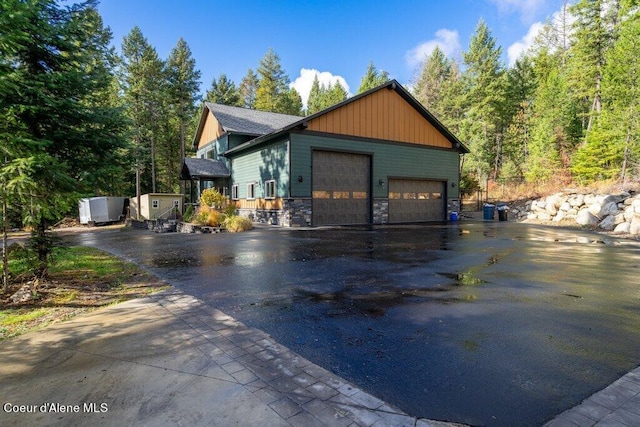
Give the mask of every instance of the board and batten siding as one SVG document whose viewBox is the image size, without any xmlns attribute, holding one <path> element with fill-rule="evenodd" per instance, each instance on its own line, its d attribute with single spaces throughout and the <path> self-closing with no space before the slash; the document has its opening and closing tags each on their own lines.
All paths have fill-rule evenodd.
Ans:
<svg viewBox="0 0 640 427">
<path fill-rule="evenodd" d="M 231 158 L 232 178 L 231 185 L 238 185 L 238 195 L 239 199 L 246 199 L 247 195 L 247 184 L 256 182 L 255 193 L 255 199 L 263 199 L 265 188 L 264 182 L 270 180 L 275 180 L 276 185 L 275 188 L 277 198 L 288 197 L 289 191 L 289 163 L 287 154 L 289 142 L 285 140 L 264 146 L 260 149 L 249 152 L 243 152 L 241 156 Z"/>
<path fill-rule="evenodd" d="M 396 141 L 415 144 L 445 148 L 452 148 L 452 143 L 413 107 L 394 90 L 380 90 L 308 121 L 308 130 L 312 131 L 391 141 Z"/>
<path fill-rule="evenodd" d="M 302 182 L 292 178 L 291 185 L 291 197 L 311 197 L 311 191 L 312 150 L 317 149 L 368 154 L 372 155 L 372 194 L 374 198 L 383 198 L 388 196 L 388 177 L 437 180 L 456 183 L 454 187 L 448 186 L 446 195 L 450 198 L 458 198 L 459 164 L 459 154 L 456 150 L 436 149 L 424 145 L 396 144 L 383 141 L 357 140 L 353 139 L 331 138 L 325 136 L 300 133 L 292 133 L 290 137 L 291 141 L 291 177 L 303 176 Z M 380 178 L 385 182 L 383 186 L 379 185 Z"/>
<path fill-rule="evenodd" d="M 199 150 L 212 141 L 217 139 L 225 133 L 223 128 L 216 118 L 215 118 L 211 112 L 207 108 L 207 113 L 200 137 L 199 137 L 197 146 Z"/>
</svg>

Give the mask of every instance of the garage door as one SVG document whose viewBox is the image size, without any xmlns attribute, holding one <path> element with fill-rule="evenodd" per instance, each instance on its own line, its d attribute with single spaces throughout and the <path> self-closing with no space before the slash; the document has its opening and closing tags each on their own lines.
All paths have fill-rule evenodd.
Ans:
<svg viewBox="0 0 640 427">
<path fill-rule="evenodd" d="M 445 218 L 444 182 L 438 181 L 421 180 L 399 179 L 389 179 L 389 222 L 393 223 L 406 222 L 441 221 Z"/>
<path fill-rule="evenodd" d="M 312 217 L 314 225 L 347 224 L 365 224 L 370 222 L 370 159 L 369 155 L 321 151 L 313 151 Z"/>
</svg>

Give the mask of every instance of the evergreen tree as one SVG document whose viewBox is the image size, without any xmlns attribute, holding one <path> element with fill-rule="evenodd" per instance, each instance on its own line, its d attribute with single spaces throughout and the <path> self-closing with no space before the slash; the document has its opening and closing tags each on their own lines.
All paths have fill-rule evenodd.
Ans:
<svg viewBox="0 0 640 427">
<path fill-rule="evenodd" d="M 235 83 L 227 78 L 226 74 L 221 74 L 216 81 L 215 77 L 212 81 L 210 89 L 207 92 L 205 96 L 205 100 L 214 103 L 233 106 L 241 106 L 241 96 L 239 91 L 236 87 Z"/>
<path fill-rule="evenodd" d="M 240 106 L 253 109 L 255 108 L 257 89 L 258 89 L 259 79 L 256 73 L 250 68 L 249 68 L 246 75 L 242 80 L 239 87 L 240 97 Z"/>
<path fill-rule="evenodd" d="M 440 48 L 436 46 L 434 50 L 424 62 L 419 76 L 414 83 L 414 94 L 419 101 L 433 114 L 440 119 L 444 116 L 444 108 L 446 84 L 452 79 L 452 68 L 451 61 L 444 54 Z"/>
<path fill-rule="evenodd" d="M 182 161 L 186 155 L 186 141 L 188 137 L 188 132 L 194 127 L 192 119 L 197 109 L 196 102 L 199 98 L 198 94 L 200 83 L 201 72 L 196 68 L 196 64 L 190 49 L 185 41 L 181 37 L 177 44 L 170 53 L 167 63 L 168 94 L 172 112 L 178 126 L 180 147 L 179 157 L 169 150 L 167 161 L 168 169 L 165 174 L 169 178 L 168 187 L 175 187 L 179 176 Z M 180 193 L 185 194 L 185 182 L 180 180 Z M 167 142 L 171 145 L 171 139 Z"/>
<path fill-rule="evenodd" d="M 376 68 L 372 60 L 368 66 L 364 76 L 362 77 L 360 85 L 357 93 L 362 93 L 379 86 L 385 83 L 390 80 L 388 73 L 385 71 L 380 72 Z"/>
<path fill-rule="evenodd" d="M 329 83 L 328 86 L 320 85 L 317 75 L 316 75 L 313 82 L 309 97 L 307 111 L 307 115 L 314 114 L 327 108 L 344 101 L 348 98 L 348 94 L 346 90 L 338 80 L 333 84 Z"/>
<path fill-rule="evenodd" d="M 595 119 L 602 111 L 602 90 L 603 72 L 605 64 L 605 55 L 612 42 L 615 30 L 609 26 L 617 21 L 617 16 L 612 16 L 610 10 L 607 14 L 604 11 L 619 0 L 581 0 L 571 7 L 570 11 L 576 19 L 573 26 L 573 43 L 571 48 L 569 81 L 571 88 L 577 99 L 581 104 L 585 117 L 585 132 L 590 131 Z M 612 9 L 617 12 L 617 7 Z"/>
<path fill-rule="evenodd" d="M 493 178 L 497 178 L 502 161 L 504 132 L 507 126 L 508 120 L 504 106 L 505 98 L 505 74 L 500 59 L 502 49 L 496 46 L 496 42 L 486 24 L 481 19 L 471 39 L 468 51 L 463 53 L 463 57 L 466 68 L 463 76 L 466 95 L 465 101 L 467 112 L 461 128 L 463 135 L 469 143 L 471 152 L 471 161 L 467 166 L 472 168 L 479 177 L 487 177 L 490 172 Z"/>
<path fill-rule="evenodd" d="M 327 99 L 328 99 L 327 104 L 325 108 L 332 106 L 345 101 L 348 97 L 348 92 L 340 82 L 336 80 L 335 84 L 331 85 L 331 83 L 328 88 Z"/>
<path fill-rule="evenodd" d="M 324 105 L 322 97 L 323 97 L 323 86 L 321 88 L 317 73 L 314 77 L 314 80 L 311 87 L 307 104 L 307 115 L 311 115 L 316 113 L 322 110 Z"/>
<path fill-rule="evenodd" d="M 33 244 L 39 259 L 36 274 L 46 274 L 51 246 L 46 225 L 72 209 L 81 193 L 101 191 L 100 184 L 112 180 L 107 177 L 114 170 L 103 165 L 105 159 L 111 160 L 126 142 L 121 138 L 124 128 L 123 116 L 107 100 L 110 92 L 114 60 L 109 45 L 111 34 L 103 25 L 94 1 L 61 7 L 53 0 L 36 0 L 32 1 L 6 0 L 0 3 L 0 119 L 0 145 L 3 158 L 0 179 L 3 213 L 12 205 L 21 207 L 24 223 L 34 227 Z"/>
<path fill-rule="evenodd" d="M 289 78 L 281 66 L 279 56 L 270 48 L 261 61 L 258 69 L 259 81 L 256 94 L 255 108 L 259 110 L 284 113 L 291 109 L 293 97 L 289 92 Z"/>
<path fill-rule="evenodd" d="M 592 130 L 587 136 L 586 143 L 579 148 L 573 160 L 572 171 L 579 181 L 587 182 L 599 179 L 619 179 L 624 183 L 631 177 L 639 175 L 640 145 L 640 122 L 637 115 L 640 109 L 640 47 L 637 42 L 640 38 L 640 17 L 634 8 L 623 9 L 624 14 L 618 29 L 618 37 L 613 47 L 606 55 L 606 64 L 603 74 L 602 94 L 604 102 L 602 114 Z"/>
<path fill-rule="evenodd" d="M 290 88 L 281 98 L 280 105 L 277 112 L 281 112 L 281 113 L 299 116 L 303 116 L 303 106 L 301 97 L 295 88 Z"/>
</svg>

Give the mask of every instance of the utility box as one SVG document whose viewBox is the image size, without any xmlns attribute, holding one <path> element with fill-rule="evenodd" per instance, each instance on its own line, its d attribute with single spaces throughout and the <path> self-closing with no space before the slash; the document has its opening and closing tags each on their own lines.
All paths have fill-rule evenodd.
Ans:
<svg viewBox="0 0 640 427">
<path fill-rule="evenodd" d="M 79 215 L 81 224 L 102 224 L 121 221 L 125 216 L 125 197 L 94 197 L 92 198 L 84 198 L 79 201 Z"/>
</svg>

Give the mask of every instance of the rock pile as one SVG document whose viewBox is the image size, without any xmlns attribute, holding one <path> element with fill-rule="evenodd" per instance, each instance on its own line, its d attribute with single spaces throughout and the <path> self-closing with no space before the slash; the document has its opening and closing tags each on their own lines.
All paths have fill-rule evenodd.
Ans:
<svg viewBox="0 0 640 427">
<path fill-rule="evenodd" d="M 640 193 L 634 196 L 627 192 L 611 195 L 581 194 L 569 192 L 567 193 L 558 193 L 544 198 L 527 201 L 523 206 L 515 206 L 511 208 L 511 214 L 521 220 L 549 222 L 569 222 L 584 226 L 588 226 L 600 229 L 604 231 L 611 231 L 615 234 L 627 234 L 640 235 Z"/>
</svg>

